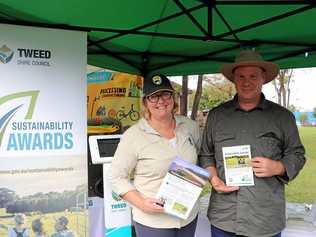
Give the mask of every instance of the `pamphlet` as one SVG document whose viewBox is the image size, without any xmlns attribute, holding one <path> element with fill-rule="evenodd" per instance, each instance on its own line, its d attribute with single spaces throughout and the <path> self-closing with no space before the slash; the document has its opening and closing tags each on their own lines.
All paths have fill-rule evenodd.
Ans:
<svg viewBox="0 0 316 237">
<path fill-rule="evenodd" d="M 223 154 L 224 166 L 225 170 L 226 184 L 228 186 L 249 186 L 254 185 L 254 181 L 253 172 L 251 165 L 251 154 L 250 145 L 239 145 L 241 146 L 222 147 Z"/>
<path fill-rule="evenodd" d="M 204 186 L 208 181 L 210 175 L 208 171 L 180 158 L 181 157 L 176 157 L 172 162 L 169 168 L 166 176 L 165 176 L 156 196 L 156 197 L 162 201 L 165 212 L 171 215 L 178 217 L 182 219 L 187 219 L 190 213 L 197 201 L 202 191 Z"/>
</svg>

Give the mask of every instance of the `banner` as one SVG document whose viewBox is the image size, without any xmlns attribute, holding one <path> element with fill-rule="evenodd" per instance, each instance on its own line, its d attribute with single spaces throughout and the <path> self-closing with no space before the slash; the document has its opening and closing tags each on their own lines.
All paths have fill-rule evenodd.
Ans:
<svg viewBox="0 0 316 237">
<path fill-rule="evenodd" d="M 112 187 L 108 179 L 108 174 L 110 171 L 110 164 L 103 164 L 103 172 L 104 194 L 104 221 L 106 229 L 106 237 L 132 237 L 131 224 L 132 226 L 131 208 L 129 204 L 118 195 L 112 191 Z"/>
<path fill-rule="evenodd" d="M 121 133 L 127 129 L 131 125 L 135 123 L 140 117 L 140 109 L 143 81 L 142 77 L 125 73 L 111 72 L 95 72 L 88 74 L 88 93 L 87 100 L 88 134 L 106 134 Z"/>
<path fill-rule="evenodd" d="M 86 208 L 87 188 L 86 105 L 86 33 L 73 31 L 6 25 L 0 23 L 0 66 L 1 78 L 0 101 L 0 221 L 0 237 L 9 236 L 69 236 L 87 236 L 87 212 Z"/>
<path fill-rule="evenodd" d="M 140 111 L 143 82 L 143 78 L 139 76 L 125 73 L 103 71 L 99 72 L 95 72 L 87 74 L 88 86 L 87 107 L 88 129 L 88 134 L 120 134 L 133 124 L 137 122 L 140 118 Z M 105 236 L 112 237 L 127 237 L 132 235 L 131 230 L 131 209 L 127 202 L 121 199 L 118 195 L 113 192 L 107 176 L 109 169 L 109 164 L 103 164 L 104 218 Z M 96 210 L 95 205 L 96 200 L 91 197 L 89 210 L 91 214 L 90 219 L 94 220 L 100 216 L 101 209 Z M 94 221 L 90 229 L 100 229 L 99 222 Z"/>
</svg>

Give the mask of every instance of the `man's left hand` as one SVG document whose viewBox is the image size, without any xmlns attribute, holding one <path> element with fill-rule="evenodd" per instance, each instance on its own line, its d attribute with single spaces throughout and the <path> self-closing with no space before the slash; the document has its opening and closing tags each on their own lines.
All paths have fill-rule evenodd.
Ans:
<svg viewBox="0 0 316 237">
<path fill-rule="evenodd" d="M 276 161 L 266 157 L 254 157 L 251 161 L 254 173 L 256 177 L 270 177 L 278 175 L 283 175 L 285 172 L 285 168 L 283 164 L 279 161 Z"/>
</svg>

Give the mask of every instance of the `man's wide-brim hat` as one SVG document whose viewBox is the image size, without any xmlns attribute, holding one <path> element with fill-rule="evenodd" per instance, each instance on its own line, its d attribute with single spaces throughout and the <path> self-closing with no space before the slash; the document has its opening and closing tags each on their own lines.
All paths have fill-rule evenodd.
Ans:
<svg viewBox="0 0 316 237">
<path fill-rule="evenodd" d="M 145 78 L 143 90 L 143 97 L 151 95 L 160 91 L 167 91 L 174 92 L 174 88 L 172 86 L 170 81 L 165 75 L 160 74 L 156 75 L 155 75 Z"/>
<path fill-rule="evenodd" d="M 279 71 L 279 67 L 277 64 L 263 60 L 263 59 L 259 53 L 255 51 L 249 50 L 244 50 L 240 52 L 240 54 L 235 58 L 235 62 L 230 64 L 225 64 L 221 67 L 220 71 L 225 77 L 231 81 L 233 81 L 233 75 L 234 71 L 237 67 L 248 66 L 254 66 L 259 67 L 263 70 L 264 70 L 266 74 L 265 83 L 267 83 L 271 81 L 278 75 Z"/>
</svg>

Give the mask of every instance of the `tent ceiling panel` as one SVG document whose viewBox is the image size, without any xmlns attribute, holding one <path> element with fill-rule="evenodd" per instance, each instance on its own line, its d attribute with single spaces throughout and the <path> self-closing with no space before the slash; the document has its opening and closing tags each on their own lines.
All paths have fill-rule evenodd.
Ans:
<svg viewBox="0 0 316 237">
<path fill-rule="evenodd" d="M 158 72 L 174 75 L 208 73 L 217 72 L 221 64 L 227 62 L 232 62 L 240 49 L 249 48 L 260 51 L 266 59 L 279 63 L 282 68 L 316 66 L 316 31 L 314 25 L 316 18 L 316 2 L 311 0 L 238 0 L 234 1 L 222 0 L 138 0 L 134 1 L 116 0 L 96 1 L 58 0 L 52 1 L 30 0 L 26 2 L 21 0 L 1 0 L 0 7 L 0 22 L 4 23 L 88 31 L 88 63 L 120 71 L 145 75 Z"/>
</svg>

